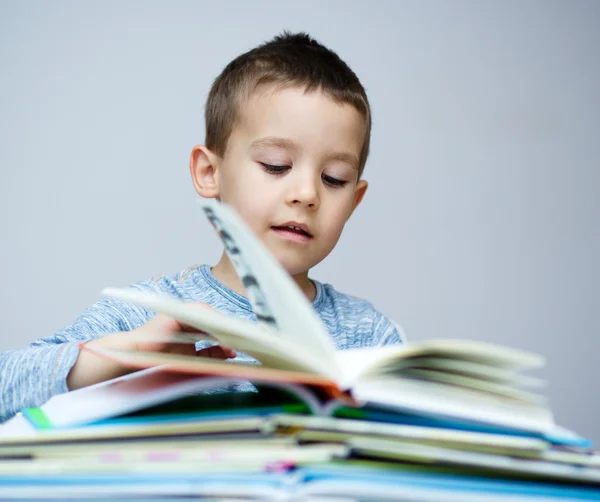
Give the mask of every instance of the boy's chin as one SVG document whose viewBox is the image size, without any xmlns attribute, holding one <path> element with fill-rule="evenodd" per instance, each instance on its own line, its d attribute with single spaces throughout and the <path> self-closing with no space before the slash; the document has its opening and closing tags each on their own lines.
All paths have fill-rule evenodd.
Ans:
<svg viewBox="0 0 600 502">
<path fill-rule="evenodd" d="M 296 276 L 306 274 L 310 268 L 306 264 L 293 259 L 289 257 L 276 256 L 276 258 L 279 263 L 288 274 L 292 276 Z"/>
<path fill-rule="evenodd" d="M 289 275 L 293 277 L 304 276 L 318 263 L 294 260 L 286 258 L 278 260 L 280 264 Z"/>
</svg>

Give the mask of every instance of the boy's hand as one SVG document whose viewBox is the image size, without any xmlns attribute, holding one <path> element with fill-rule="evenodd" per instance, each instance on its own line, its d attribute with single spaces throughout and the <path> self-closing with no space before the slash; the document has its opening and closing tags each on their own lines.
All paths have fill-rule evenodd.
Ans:
<svg viewBox="0 0 600 502">
<path fill-rule="evenodd" d="M 202 357 L 207 357 L 224 359 L 237 357 L 235 350 L 217 345 L 196 351 L 195 343 L 191 342 L 189 344 L 181 343 L 170 343 L 167 341 L 135 341 L 134 337 L 130 337 L 130 349 L 154 352 L 172 353 L 186 355 L 196 355 Z M 142 337 L 147 334 L 149 338 L 153 335 L 162 335 L 167 337 L 181 332 L 192 333 L 203 333 L 203 332 L 189 326 L 185 325 L 166 315 L 158 313 L 155 317 L 142 326 L 131 332 Z M 197 308 L 213 308 L 206 304 L 199 303 Z M 119 335 L 127 336 L 127 333 L 119 333 Z"/>
<path fill-rule="evenodd" d="M 163 341 L 138 341 L 134 335 L 159 335 L 167 337 L 183 332 L 194 333 L 201 333 L 201 331 L 183 324 L 168 316 L 162 314 L 158 314 L 144 325 L 130 332 L 121 332 L 110 334 L 88 342 L 86 344 L 110 348 L 182 354 L 223 359 L 236 357 L 235 350 L 217 345 L 196 351 L 194 342 L 186 343 Z M 81 351 L 67 378 L 67 385 L 69 390 L 73 390 L 117 377 L 134 371 L 117 363 L 98 356 L 88 351 Z M 207 304 L 198 304 L 198 308 L 212 308 Z"/>
</svg>

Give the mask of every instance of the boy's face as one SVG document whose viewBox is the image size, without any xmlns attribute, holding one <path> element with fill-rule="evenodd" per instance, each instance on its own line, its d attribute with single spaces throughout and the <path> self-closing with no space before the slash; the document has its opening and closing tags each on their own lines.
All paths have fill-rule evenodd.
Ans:
<svg viewBox="0 0 600 502">
<path fill-rule="evenodd" d="M 320 92 L 304 93 L 304 89 L 290 88 L 276 90 L 270 88 L 251 97 L 241 111 L 236 126 L 228 140 L 227 151 L 223 157 L 212 156 L 212 162 L 215 190 L 211 195 L 234 207 L 246 222 L 291 275 L 303 274 L 326 257 L 336 245 L 346 222 L 366 191 L 367 182 L 358 180 L 359 159 L 365 133 L 364 118 L 351 105 L 339 104 Z M 197 190 L 203 195 L 196 182 Z"/>
</svg>

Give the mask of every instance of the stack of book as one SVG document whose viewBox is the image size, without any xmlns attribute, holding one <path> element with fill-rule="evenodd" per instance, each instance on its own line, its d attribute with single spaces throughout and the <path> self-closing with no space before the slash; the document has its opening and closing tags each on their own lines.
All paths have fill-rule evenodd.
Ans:
<svg viewBox="0 0 600 502">
<path fill-rule="evenodd" d="M 258 320 L 255 325 L 173 299 L 146 294 L 134 289 L 108 289 L 105 294 L 169 315 L 204 334 L 183 333 L 174 340 L 212 342 L 237 349 L 255 358 L 260 365 L 160 353 L 100 349 L 85 345 L 81 347 L 138 370 L 127 376 L 54 397 L 41 407 L 27 409 L 0 427 L 0 499 L 5 500 L 179 500 L 186 498 L 230 500 L 429 500 L 458 501 L 479 500 L 600 500 L 600 458 L 585 439 L 554 424 L 548 405 L 537 391 L 541 382 L 525 372 L 543 364 L 539 355 L 467 340 L 435 340 L 412 344 L 337 351 L 308 301 L 232 210 L 215 202 L 203 208 L 217 230 L 245 286 Z M 144 340 L 161 340 L 163 335 L 157 334 Z"/>
</svg>

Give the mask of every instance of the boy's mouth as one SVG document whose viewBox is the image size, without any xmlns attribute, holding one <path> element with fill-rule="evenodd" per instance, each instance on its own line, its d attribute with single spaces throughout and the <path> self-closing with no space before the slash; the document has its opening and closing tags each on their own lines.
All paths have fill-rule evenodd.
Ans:
<svg viewBox="0 0 600 502">
<path fill-rule="evenodd" d="M 284 238 L 301 242 L 306 242 L 314 237 L 309 233 L 308 228 L 306 225 L 295 222 L 289 222 L 282 225 L 276 226 L 271 227 L 278 235 Z"/>
</svg>

